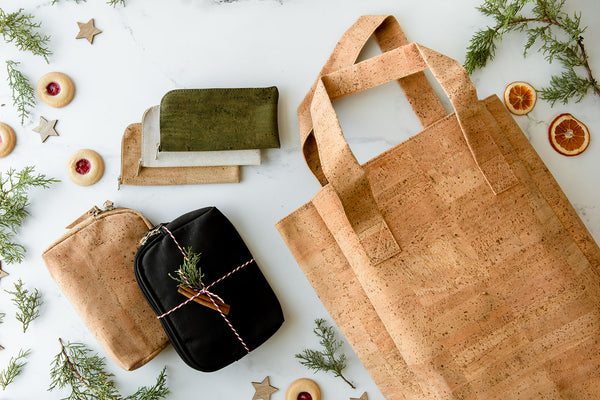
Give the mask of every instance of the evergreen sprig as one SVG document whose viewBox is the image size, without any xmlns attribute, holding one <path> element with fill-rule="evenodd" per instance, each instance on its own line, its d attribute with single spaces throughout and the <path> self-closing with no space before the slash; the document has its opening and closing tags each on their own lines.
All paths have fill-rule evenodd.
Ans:
<svg viewBox="0 0 600 400">
<path fill-rule="evenodd" d="M 21 279 L 20 279 L 14 284 L 15 290 L 13 291 L 4 290 L 9 294 L 13 295 L 12 302 L 18 309 L 16 316 L 17 320 L 22 323 L 24 333 L 25 333 L 30 323 L 40 315 L 39 311 L 40 307 L 43 303 L 41 299 L 41 295 L 37 289 L 30 293 L 28 289 L 24 289 Z"/>
<path fill-rule="evenodd" d="M 14 43 L 19 50 L 24 51 L 28 51 L 35 55 L 42 56 L 49 64 L 48 56 L 52 54 L 48 47 L 50 36 L 46 35 L 41 35 L 38 30 L 41 26 L 41 22 L 36 22 L 33 15 L 24 13 L 22 8 L 12 13 L 7 13 L 0 8 L 0 32 L 7 43 Z"/>
<path fill-rule="evenodd" d="M 106 4 L 108 4 L 112 6 L 112 7 L 116 7 L 118 5 L 122 5 L 124 8 L 126 5 L 126 0 L 107 0 Z M 75 3 L 85 2 L 88 0 L 73 0 L 71 1 L 75 1 Z M 54 5 L 54 4 L 59 2 L 61 0 L 53 0 L 51 4 Z"/>
<path fill-rule="evenodd" d="M 203 289 L 202 281 L 203 275 L 199 266 L 197 265 L 201 257 L 201 253 L 195 253 L 191 247 L 182 249 L 186 256 L 183 263 L 175 272 L 175 274 L 168 274 L 171 278 L 178 282 L 179 286 L 191 287 L 191 288 L 199 291 Z"/>
<path fill-rule="evenodd" d="M 294 355 L 301 364 L 316 372 L 320 371 L 329 372 L 342 379 L 355 390 L 355 386 L 341 373 L 346 367 L 346 357 L 344 353 L 336 355 L 342 345 L 342 341 L 336 340 L 334 331 L 332 327 L 326 325 L 325 319 L 315 319 L 316 326 L 313 331 L 320 339 L 320 343 L 324 350 L 320 351 L 309 349 L 304 350 L 302 353 Z"/>
<path fill-rule="evenodd" d="M 107 3 L 108 4 L 114 6 L 112 7 L 116 7 L 118 5 L 122 5 L 124 8 L 126 5 L 126 0 L 108 0 Z"/>
<path fill-rule="evenodd" d="M 540 98 L 548 101 L 553 105 L 558 101 L 565 103 L 572 99 L 579 103 L 590 90 L 600 96 L 600 85 L 593 75 L 585 48 L 583 34 L 588 27 L 581 27 L 581 13 L 568 14 L 562 10 L 566 0 L 486 0 L 478 9 L 481 13 L 494 19 L 496 24 L 475 32 L 468 47 L 464 66 L 468 73 L 485 66 L 487 62 L 494 59 L 498 41 L 502 39 L 505 33 L 513 31 L 525 32 L 527 37 L 523 53 L 525 57 L 535 44 L 539 43 L 539 50 L 550 64 L 556 59 L 565 69 L 561 75 L 550 76 L 550 86 L 540 89 Z M 532 5 L 527 14 L 521 13 L 526 5 Z M 577 71 L 585 72 L 582 77 Z"/>
<path fill-rule="evenodd" d="M 86 346 L 80 343 L 65 343 L 60 339 L 61 350 L 53 360 L 50 373 L 51 383 L 48 390 L 70 388 L 70 395 L 61 400 L 90 400 L 94 399 L 129 400 L 154 400 L 166 398 L 169 393 L 166 383 L 166 368 L 163 368 L 158 377 L 154 386 L 150 387 L 141 387 L 133 394 L 123 398 L 116 388 L 112 373 L 106 371 L 105 359 L 95 354 Z"/>
<path fill-rule="evenodd" d="M 15 243 L 15 236 L 17 229 L 21 227 L 25 219 L 29 214 L 28 209 L 29 205 L 28 201 L 27 192 L 32 188 L 37 187 L 48 188 L 50 184 L 59 181 L 52 178 L 49 178 L 42 174 L 34 174 L 34 166 L 28 166 L 17 172 L 13 167 L 4 173 L 0 171 L 0 256 L 8 263 L 21 263 L 25 254 L 25 249 L 22 245 Z"/>
<path fill-rule="evenodd" d="M 4 323 L 3 322 L 4 316 L 5 318 L 5 313 L 0 313 L 0 324 Z"/>
<path fill-rule="evenodd" d="M 17 108 L 18 113 L 21 119 L 21 125 L 23 125 L 25 119 L 29 114 L 29 109 L 35 106 L 35 91 L 25 76 L 16 68 L 21 63 L 10 60 L 6 61 L 8 77 L 8 83 L 12 90 L 12 95 L 13 103 Z"/>
<path fill-rule="evenodd" d="M 4 391 L 8 385 L 12 383 L 15 378 L 21 373 L 24 367 L 27 363 L 26 358 L 31 354 L 29 349 L 25 351 L 21 349 L 16 357 L 11 357 L 8 364 L 6 368 L 0 372 L 0 386 Z"/>
</svg>

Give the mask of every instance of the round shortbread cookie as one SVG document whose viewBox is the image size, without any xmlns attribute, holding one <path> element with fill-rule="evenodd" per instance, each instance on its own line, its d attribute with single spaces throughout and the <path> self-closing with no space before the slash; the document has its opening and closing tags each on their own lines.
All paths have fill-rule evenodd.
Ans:
<svg viewBox="0 0 600 400">
<path fill-rule="evenodd" d="M 104 164 L 100 155 L 93 150 L 85 149 L 75 152 L 69 159 L 68 164 L 69 178 L 76 184 L 82 186 L 88 186 L 94 184 L 102 177 L 104 170 Z"/>
<path fill-rule="evenodd" d="M 285 400 L 321 400 L 321 395 L 320 388 L 317 383 L 312 380 L 306 378 L 302 378 L 295 381 L 291 383 L 286 392 Z"/>
<path fill-rule="evenodd" d="M 14 148 L 16 141 L 16 136 L 12 128 L 6 124 L 0 122 L 0 158 L 4 157 L 11 153 Z"/>
<path fill-rule="evenodd" d="M 73 81 L 66 74 L 58 72 L 51 72 L 41 77 L 37 86 L 37 95 L 41 100 L 52 107 L 59 108 L 63 107 L 70 103 L 74 96 L 75 88 Z"/>
</svg>

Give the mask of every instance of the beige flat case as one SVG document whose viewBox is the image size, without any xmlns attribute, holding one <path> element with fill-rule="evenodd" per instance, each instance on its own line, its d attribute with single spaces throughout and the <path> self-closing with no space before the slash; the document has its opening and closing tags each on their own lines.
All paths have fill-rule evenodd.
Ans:
<svg viewBox="0 0 600 400">
<path fill-rule="evenodd" d="M 142 186 L 165 185 L 204 184 L 215 183 L 236 183 L 240 181 L 240 166 L 208 166 L 186 167 L 145 167 L 142 163 L 142 123 L 130 124 L 123 134 L 121 152 L 121 174 L 118 179 L 119 185 L 133 185 Z"/>
</svg>

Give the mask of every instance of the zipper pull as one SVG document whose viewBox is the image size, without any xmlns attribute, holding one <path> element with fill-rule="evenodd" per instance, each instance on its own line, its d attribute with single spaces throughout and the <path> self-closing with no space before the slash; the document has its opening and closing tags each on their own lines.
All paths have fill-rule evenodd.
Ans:
<svg viewBox="0 0 600 400">
<path fill-rule="evenodd" d="M 150 238 L 155 235 L 160 234 L 161 228 L 166 224 L 162 223 L 148 231 L 146 233 L 139 241 L 140 245 L 145 245 Z"/>
<path fill-rule="evenodd" d="M 93 207 L 74 221 L 65 228 L 67 229 L 71 229 L 80 223 L 91 217 L 94 217 L 106 211 L 110 211 L 115 209 L 113 202 L 108 200 L 104 203 L 103 210 L 96 206 Z"/>
<path fill-rule="evenodd" d="M 96 206 L 94 206 L 70 224 L 64 228 L 67 229 L 71 229 L 80 223 L 84 221 L 94 215 L 99 211 L 102 211 Z"/>
<path fill-rule="evenodd" d="M 113 210 L 115 209 L 114 204 L 112 201 L 106 200 L 103 206 L 105 208 L 101 209 L 95 206 L 93 209 L 88 212 L 94 216 L 96 216 L 104 212 Z"/>
</svg>

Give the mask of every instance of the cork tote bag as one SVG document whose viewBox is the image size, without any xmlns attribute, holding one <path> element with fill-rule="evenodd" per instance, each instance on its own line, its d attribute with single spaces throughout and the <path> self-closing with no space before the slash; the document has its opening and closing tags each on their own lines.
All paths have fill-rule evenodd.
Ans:
<svg viewBox="0 0 600 400">
<path fill-rule="evenodd" d="M 142 237 L 153 226 L 140 212 L 125 208 L 114 208 L 111 202 L 107 202 L 105 210 L 95 207 L 68 226 L 69 231 L 45 250 L 42 256 L 52 277 L 90 331 L 113 361 L 126 370 L 134 370 L 148 362 L 170 343 L 168 339 L 137 284 L 134 273 L 134 258 Z"/>
<path fill-rule="evenodd" d="M 312 200 L 279 222 L 277 227 L 306 276 L 386 399 L 514 399 L 588 400 L 600 398 L 600 282 L 599 277 L 600 251 L 575 211 L 514 120 L 495 95 L 479 101 L 474 86 L 458 62 L 417 44 L 407 42 L 394 17 L 370 16 L 360 18 L 341 39 L 298 111 L 304 159 L 323 187 Z M 423 126 L 422 132 L 360 166 L 344 139 L 331 101 L 397 79 Z M 422 70 L 429 69 L 449 97 L 455 112 L 447 115 L 425 77 Z M 356 64 L 359 52 L 372 34 L 384 53 Z"/>
</svg>

